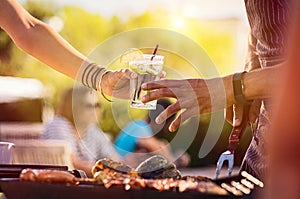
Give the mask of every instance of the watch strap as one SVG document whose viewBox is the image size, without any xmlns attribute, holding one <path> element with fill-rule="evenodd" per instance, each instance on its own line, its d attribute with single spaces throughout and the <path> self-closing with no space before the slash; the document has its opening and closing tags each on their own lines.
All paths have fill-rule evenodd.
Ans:
<svg viewBox="0 0 300 199">
<path fill-rule="evenodd" d="M 244 93 L 244 87 L 243 78 L 243 74 L 248 73 L 245 71 L 243 72 L 235 73 L 233 76 L 232 82 L 233 84 L 233 90 L 235 99 L 238 104 L 249 104 L 253 101 L 246 100 Z"/>
</svg>

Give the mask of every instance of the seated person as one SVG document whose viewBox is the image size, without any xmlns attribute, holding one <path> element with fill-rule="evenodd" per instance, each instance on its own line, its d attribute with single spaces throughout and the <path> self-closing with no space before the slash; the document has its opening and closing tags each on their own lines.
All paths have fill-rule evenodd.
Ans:
<svg viewBox="0 0 300 199">
<path fill-rule="evenodd" d="M 121 160 L 120 156 L 116 153 L 114 148 L 108 137 L 97 125 L 97 116 L 99 115 L 100 105 L 95 98 L 90 89 L 83 87 L 74 87 L 66 90 L 63 94 L 58 106 L 56 114 L 52 120 L 45 126 L 45 130 L 41 137 L 43 139 L 58 139 L 67 141 L 70 144 L 72 156 L 71 158 L 75 169 L 79 169 L 85 171 L 88 176 L 91 176 L 91 169 L 95 162 L 99 159 L 106 157 L 119 161 Z"/>
<path fill-rule="evenodd" d="M 164 99 L 159 99 L 157 105 L 157 110 L 150 110 L 148 114 L 144 120 L 136 120 L 131 122 L 120 132 L 115 141 L 115 148 L 119 155 L 123 157 L 130 154 L 144 153 L 145 158 L 147 155 L 159 154 L 165 157 L 170 161 L 174 162 L 178 167 L 183 167 L 188 166 L 190 161 L 190 157 L 186 152 L 177 159 L 175 154 L 173 154 L 166 140 L 156 138 L 156 137 L 153 135 L 171 133 L 168 131 L 169 121 L 172 121 L 172 117 L 168 119 L 165 124 L 156 124 L 155 119 L 163 110 L 171 104 L 170 100 Z M 136 155 L 137 158 L 140 157 Z"/>
</svg>

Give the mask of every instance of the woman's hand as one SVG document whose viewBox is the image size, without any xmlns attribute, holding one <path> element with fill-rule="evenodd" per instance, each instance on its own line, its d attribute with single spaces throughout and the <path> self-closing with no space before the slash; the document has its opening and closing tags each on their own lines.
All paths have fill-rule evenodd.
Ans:
<svg viewBox="0 0 300 199">
<path fill-rule="evenodd" d="M 129 94 L 130 79 L 134 79 L 137 78 L 137 74 L 132 71 L 128 69 L 120 69 L 122 70 L 112 71 L 107 71 L 103 76 L 101 84 L 101 88 L 103 92 L 104 93 L 110 96 L 123 99 L 129 99 Z"/>
<path fill-rule="evenodd" d="M 121 70 L 111 71 L 107 71 L 103 76 L 101 84 L 101 88 L 105 94 L 118 98 L 125 99 L 129 99 L 130 95 L 130 79 L 134 79 L 137 78 L 137 74 L 129 69 L 119 69 Z M 160 75 L 160 78 L 164 78 L 166 76 L 166 72 L 162 71 Z"/>
</svg>

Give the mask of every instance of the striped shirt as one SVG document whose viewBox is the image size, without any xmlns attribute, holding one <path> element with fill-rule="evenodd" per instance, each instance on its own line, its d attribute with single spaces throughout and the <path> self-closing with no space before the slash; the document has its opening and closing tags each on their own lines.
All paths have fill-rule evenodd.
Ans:
<svg viewBox="0 0 300 199">
<path fill-rule="evenodd" d="M 96 125 L 91 125 L 86 131 L 81 139 L 77 139 L 75 135 L 75 131 L 71 123 L 65 118 L 61 116 L 55 116 L 52 121 L 49 122 L 45 127 L 44 133 L 42 134 L 41 139 L 52 139 L 63 140 L 68 142 L 71 148 L 72 153 L 82 160 L 89 161 L 93 163 L 102 158 L 107 157 L 114 157 L 118 156 L 113 146 L 113 145 L 103 131 Z"/>
<path fill-rule="evenodd" d="M 260 63 L 259 67 L 252 65 L 253 69 L 258 68 L 271 67 L 284 61 L 287 43 L 287 38 L 286 36 L 288 28 L 291 0 L 245 0 L 245 4 L 249 22 L 251 29 L 251 34 L 255 42 L 253 42 L 256 46 L 252 47 L 253 53 L 247 53 L 251 56 L 256 57 L 257 61 L 254 60 L 248 57 L 247 59 L 252 61 L 254 63 Z M 247 171 L 259 179 L 263 180 L 267 174 L 269 157 L 267 149 L 268 149 L 268 142 L 267 136 L 271 122 L 270 112 L 272 107 L 268 101 L 269 100 L 264 100 L 264 104 L 261 109 L 257 125 L 256 134 L 259 141 L 257 144 L 253 139 L 249 146 L 242 164 L 241 169 Z"/>
<path fill-rule="evenodd" d="M 258 54 L 260 59 L 265 59 L 278 57 L 282 57 L 286 51 L 286 37 L 289 20 L 289 13 L 290 13 L 288 4 L 290 0 L 245 0 L 246 9 L 249 22 L 253 36 L 257 39 L 257 43 L 256 50 Z"/>
</svg>

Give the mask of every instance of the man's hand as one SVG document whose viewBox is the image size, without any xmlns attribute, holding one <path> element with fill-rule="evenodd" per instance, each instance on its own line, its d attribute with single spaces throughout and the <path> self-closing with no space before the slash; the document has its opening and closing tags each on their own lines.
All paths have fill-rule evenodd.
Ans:
<svg viewBox="0 0 300 199">
<path fill-rule="evenodd" d="M 142 100 L 144 103 L 164 97 L 173 98 L 177 99 L 177 101 L 171 105 L 166 108 L 156 119 L 156 123 L 161 123 L 168 118 L 177 113 L 179 113 L 177 117 L 173 120 L 169 128 L 170 131 L 173 132 L 179 127 L 181 123 L 194 116 L 204 113 L 209 113 L 215 111 L 220 110 L 226 107 L 226 97 L 225 90 L 223 84 L 223 79 L 228 79 L 227 81 L 231 82 L 230 78 L 215 78 L 213 79 L 194 79 L 172 80 L 163 80 L 147 83 L 142 85 L 142 90 L 151 90 L 151 92 L 143 97 Z"/>
<path fill-rule="evenodd" d="M 233 105 L 225 109 L 225 115 L 226 121 L 232 125 L 234 127 L 236 127 L 240 125 L 243 119 L 243 105 L 241 105 L 233 104 Z M 254 100 L 251 105 L 250 107 L 249 114 L 249 121 L 250 123 L 254 123 L 256 120 L 259 114 L 261 105 L 261 100 Z"/>
</svg>

